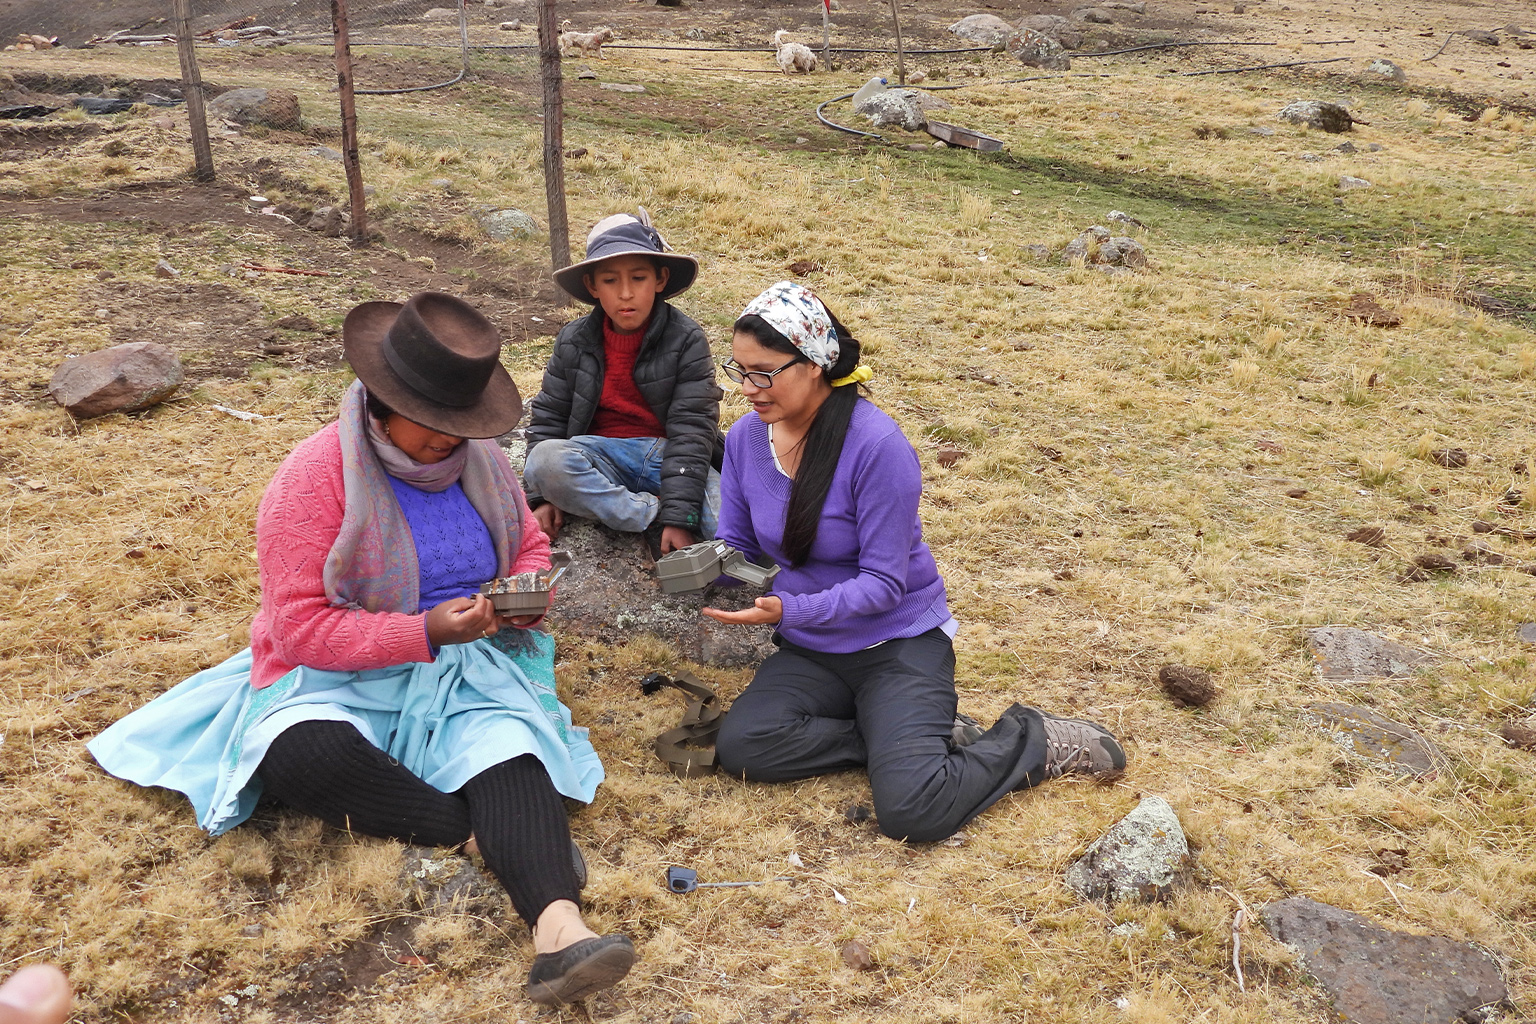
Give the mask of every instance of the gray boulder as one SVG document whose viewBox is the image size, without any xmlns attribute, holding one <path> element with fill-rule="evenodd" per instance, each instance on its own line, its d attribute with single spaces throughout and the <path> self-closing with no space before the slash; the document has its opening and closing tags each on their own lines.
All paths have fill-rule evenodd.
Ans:
<svg viewBox="0 0 1536 1024">
<path fill-rule="evenodd" d="M 1193 859 L 1177 816 L 1165 798 L 1145 797 L 1135 808 L 1088 848 L 1084 855 L 1067 868 L 1066 884 L 1086 899 L 1113 902 L 1132 900 L 1151 902 L 1165 900 L 1175 887 L 1186 881 L 1192 867 Z"/>
<path fill-rule="evenodd" d="M 287 89 L 240 88 L 227 91 L 214 98 L 207 106 L 208 113 L 243 125 L 258 125 L 281 129 L 298 128 L 302 123 L 298 96 Z"/>
<path fill-rule="evenodd" d="M 640 631 L 663 639 L 680 656 L 699 663 L 729 666 L 756 665 L 774 651 L 771 626 L 753 627 L 721 624 L 699 613 L 705 605 L 734 611 L 751 605 L 762 589 L 746 585 L 667 595 L 662 592 L 643 540 L 639 535 L 615 533 L 591 521 L 569 517 L 554 547 L 572 552 L 573 564 L 559 583 L 548 621 L 557 636 L 564 631 L 609 642 L 624 641 Z"/>
<path fill-rule="evenodd" d="M 1277 940 L 1297 950 L 1307 971 L 1329 995 L 1339 1018 L 1362 1024 L 1456 1024 L 1490 1019 L 1492 1008 L 1508 1005 L 1509 993 L 1494 959 L 1473 945 L 1437 936 L 1421 936 L 1390 930 L 1361 915 L 1298 896 L 1269 904 L 1261 911 L 1266 927 Z"/>
<path fill-rule="evenodd" d="M 887 89 L 873 95 L 855 105 L 855 111 L 867 117 L 874 127 L 899 127 L 909 131 L 920 131 L 927 124 L 922 102 L 917 91 L 905 89 Z"/>
<path fill-rule="evenodd" d="M 1113 18 L 1107 11 L 1096 7 L 1086 7 L 1073 11 L 1073 17 L 1081 22 L 1093 24 L 1113 24 Z"/>
<path fill-rule="evenodd" d="M 490 237 L 498 241 L 504 241 L 537 236 L 540 230 L 538 224 L 529 214 L 514 208 L 488 211 L 479 216 L 478 221 Z"/>
<path fill-rule="evenodd" d="M 966 16 L 948 27 L 948 31 L 962 39 L 986 46 L 996 46 L 1002 44 L 1012 29 L 1010 24 L 997 16 L 983 13 Z"/>
<path fill-rule="evenodd" d="M 184 373 L 179 357 L 170 348 L 151 342 L 134 342 L 104 349 L 65 361 L 54 373 L 48 389 L 51 397 L 79 420 L 117 412 L 131 412 L 146 408 L 170 397 L 184 380 Z"/>
<path fill-rule="evenodd" d="M 1344 133 L 1352 130 L 1353 120 L 1347 107 L 1339 104 L 1317 101 L 1296 101 L 1283 108 L 1277 113 L 1277 117 L 1292 123 L 1309 127 L 1331 133 Z"/>
<path fill-rule="evenodd" d="M 1062 44 L 1052 37 L 1032 29 L 1019 29 L 1009 34 L 1005 45 L 1008 53 L 1027 66 L 1051 70 L 1065 70 L 1071 68 L 1071 61 Z"/>
</svg>

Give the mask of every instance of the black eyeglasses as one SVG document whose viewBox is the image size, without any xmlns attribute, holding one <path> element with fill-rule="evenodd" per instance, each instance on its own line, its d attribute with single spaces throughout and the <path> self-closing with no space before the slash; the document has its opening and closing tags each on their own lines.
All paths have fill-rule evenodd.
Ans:
<svg viewBox="0 0 1536 1024">
<path fill-rule="evenodd" d="M 775 370 L 769 371 L 747 371 L 733 358 L 721 363 L 723 372 L 732 382 L 740 384 L 745 380 L 751 382 L 756 388 L 767 389 L 772 387 L 774 376 L 797 364 L 808 361 L 802 354 L 793 358 Z"/>
</svg>

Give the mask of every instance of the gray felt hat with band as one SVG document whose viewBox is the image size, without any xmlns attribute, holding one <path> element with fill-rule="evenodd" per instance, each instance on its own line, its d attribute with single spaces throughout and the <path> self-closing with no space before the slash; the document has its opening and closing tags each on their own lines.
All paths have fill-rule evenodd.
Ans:
<svg viewBox="0 0 1536 1024">
<path fill-rule="evenodd" d="M 641 206 L 639 216 L 628 214 L 614 214 L 598 222 L 589 233 L 586 244 L 586 258 L 581 262 L 558 270 L 553 275 L 556 283 L 569 294 L 584 302 L 595 305 L 597 301 L 588 290 L 583 279 L 599 262 L 612 257 L 626 255 L 641 255 L 649 257 L 669 269 L 668 282 L 659 295 L 663 300 L 685 291 L 695 280 L 698 266 L 696 258 L 671 251 L 661 236 L 652 225 L 647 211 Z"/>
<path fill-rule="evenodd" d="M 495 326 L 469 304 L 444 293 L 422 292 L 411 295 L 404 304 L 379 301 L 363 303 L 349 312 L 343 324 L 344 354 L 366 389 L 400 415 L 429 428 L 450 435 L 468 438 L 496 437 L 512 429 L 521 417 L 522 403 L 516 385 L 500 362 L 501 338 Z"/>
</svg>

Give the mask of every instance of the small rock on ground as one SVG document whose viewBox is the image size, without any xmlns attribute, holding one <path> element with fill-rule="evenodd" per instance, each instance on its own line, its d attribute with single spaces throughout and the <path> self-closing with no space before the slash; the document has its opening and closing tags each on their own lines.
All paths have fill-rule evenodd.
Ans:
<svg viewBox="0 0 1536 1024">
<path fill-rule="evenodd" d="M 1071 60 L 1062 44 L 1050 36 L 1032 29 L 1018 29 L 1008 35 L 1005 45 L 1008 53 L 1027 66 L 1051 70 L 1070 70 Z"/>
<path fill-rule="evenodd" d="M 1347 108 L 1339 104 L 1316 101 L 1296 101 L 1281 109 L 1277 115 L 1280 119 L 1332 133 L 1340 133 L 1352 130 L 1353 120 Z"/>
<path fill-rule="evenodd" d="M 1177 816 L 1165 798 L 1153 796 L 1144 798 L 1135 808 L 1088 848 L 1085 854 L 1067 868 L 1066 884 L 1087 899 L 1114 902 L 1133 900 L 1148 902 L 1166 899 L 1189 876 L 1193 859 Z"/>
<path fill-rule="evenodd" d="M 1405 72 L 1394 62 L 1385 58 L 1376 58 L 1365 68 L 1368 74 L 1381 77 L 1400 84 L 1405 82 L 1407 77 Z"/>
<path fill-rule="evenodd" d="M 180 359 L 170 348 L 151 342 L 133 342 L 104 349 L 66 360 L 54 373 L 48 388 L 51 397 L 79 420 L 117 412 L 131 412 L 146 408 L 170 397 L 182 383 L 185 375 Z"/>
<path fill-rule="evenodd" d="M 488 211 L 478 216 L 477 220 L 491 238 L 500 241 L 537 236 L 539 229 L 538 223 L 528 214 L 516 208 Z"/>
</svg>

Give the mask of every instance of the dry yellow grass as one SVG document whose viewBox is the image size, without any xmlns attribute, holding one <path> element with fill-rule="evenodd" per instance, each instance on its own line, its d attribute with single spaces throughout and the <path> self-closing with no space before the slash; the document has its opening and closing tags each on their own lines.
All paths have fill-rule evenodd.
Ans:
<svg viewBox="0 0 1536 1024">
<path fill-rule="evenodd" d="M 702 259 L 700 282 L 679 301 L 719 341 L 742 304 L 799 258 L 824 265 L 810 282 L 867 342 L 877 399 L 907 430 L 928 468 L 925 523 L 958 616 L 961 707 L 986 720 L 1017 699 L 1100 718 L 1126 738 L 1132 772 L 1111 788 L 1057 782 L 1003 801 L 953 845 L 908 848 L 842 817 L 869 789 L 859 774 L 773 787 L 672 779 L 647 745 L 678 709 L 635 693 L 642 672 L 680 664 L 659 641 L 608 647 L 561 636 L 560 688 L 605 759 L 610 779 L 573 824 L 592 865 L 593 922 L 635 934 L 643 955 L 633 977 L 589 1014 L 614 1021 L 730 1020 L 1297 1022 L 1324 1018 L 1291 953 L 1252 927 L 1244 943 L 1248 992 L 1238 992 L 1229 962 L 1233 893 L 1254 907 L 1299 892 L 1413 931 L 1479 942 L 1500 957 L 1517 1000 L 1536 998 L 1536 762 L 1490 734 L 1532 702 L 1531 657 L 1515 638 L 1536 581 L 1506 568 L 1471 566 L 1441 583 L 1402 583 L 1409 558 L 1467 537 L 1529 463 L 1534 333 L 1451 302 L 1468 278 L 1529 292 L 1529 247 L 1467 261 L 1481 223 L 1530 225 L 1532 127 L 1521 117 L 1464 122 L 1429 104 L 1371 93 L 1367 116 L 1382 152 L 1302 162 L 1335 142 L 1270 121 L 1294 82 L 1143 79 L 1133 93 L 1069 80 L 955 92 L 956 119 L 1086 174 L 1126 172 L 1116 205 L 1147 221 L 1148 272 L 1117 278 L 1031 256 L 1027 243 L 1059 245 L 1108 212 L 1103 197 L 1040 167 L 859 148 L 788 154 L 728 137 L 651 137 L 573 110 L 567 133 L 591 151 L 570 167 L 572 234 L 611 210 L 646 204 L 672 243 Z M 33 391 L 62 356 L 109 341 L 82 292 L 94 271 L 69 265 L 117 251 L 126 276 L 149 281 L 159 237 L 130 224 L 85 231 L 33 223 L 0 228 L 15 266 L 3 285 L 0 452 L 0 963 L 58 960 L 80 984 L 85 1020 L 283 1020 L 303 966 L 413 912 L 395 873 L 396 849 L 283 816 L 209 841 L 179 800 L 105 779 L 82 741 L 170 684 L 240 648 L 257 595 L 250 527 L 262 488 L 281 457 L 331 413 L 346 376 L 263 369 L 241 380 L 214 380 L 149 414 L 74 425 Z M 536 134 L 445 94 L 365 106 L 364 168 L 383 212 L 499 259 L 537 262 L 545 240 L 492 244 L 465 214 L 476 204 L 542 209 Z M 413 941 L 435 967 L 396 974 L 325 1012 L 342 1022 L 527 1019 L 524 930 L 468 914 L 422 919 Z M 1064 866 L 1137 801 L 1153 792 L 1170 800 L 1200 851 L 1201 883 L 1164 906 L 1085 906 L 1060 882 Z M 1457 222 L 1346 257 L 1318 233 L 1288 245 L 1216 207 L 1181 206 L 1160 189 L 1251 199 L 1260 217 L 1287 206 L 1314 224 L 1344 172 L 1376 181 L 1339 218 L 1457 209 Z M 1406 783 L 1342 753 L 1296 713 L 1322 699 L 1366 703 L 1421 728 L 1450 758 L 1437 779 Z M 1301 647 L 1307 625 L 1355 623 L 1446 654 L 1443 665 L 1409 679 L 1341 685 L 1316 679 Z M 86 194 L 108 173 L 97 140 L 55 157 L 0 166 L 0 198 Z M 374 288 L 351 268 L 343 278 L 242 284 L 268 311 L 334 319 Z M 163 242 L 208 280 L 255 245 L 282 257 L 280 238 L 211 230 Z M 185 169 L 175 137 L 126 116 L 113 131 L 143 156 L 115 178 L 166 180 Z M 222 157 L 273 156 L 296 182 L 341 196 L 340 170 L 295 145 L 236 138 Z M 1175 709 L 1155 687 L 1156 667 L 1171 660 L 1210 668 L 1225 692 L 1204 712 Z M 673 862 L 713 879 L 795 877 L 756 888 L 668 895 L 660 880 Z M 1340 311 L 1355 290 L 1374 291 L 1404 319 L 1391 331 L 1347 322 Z M 706 82 L 628 54 L 635 76 L 665 78 L 680 109 Z M 1386 882 L 1364 871 L 1380 848 L 1409 849 L 1409 870 Z M 536 389 L 542 349 L 534 343 L 508 356 L 525 394 Z M 877 969 L 853 972 L 838 955 L 849 938 L 869 946 Z M 1227 140 L 1192 141 L 1211 108 L 1229 113 Z M 1448 470 L 1423 457 L 1436 447 L 1466 447 L 1472 464 Z M 1348 529 L 1384 524 L 1385 548 L 1345 542 Z M 212 402 L 277 416 L 244 424 L 208 410 Z M 310 110 L 327 110 L 324 85 L 293 78 Z M 748 673 L 698 669 L 730 696 Z M 742 83 L 756 102 L 777 103 L 776 80 Z M 1528 543 L 1492 538 L 1514 560 L 1536 561 Z M 208 980 L 173 997 L 159 990 L 196 971 Z M 968 453 L 949 469 L 933 459 L 941 443 Z M 165 54 L 113 56 L 147 71 Z"/>
</svg>

